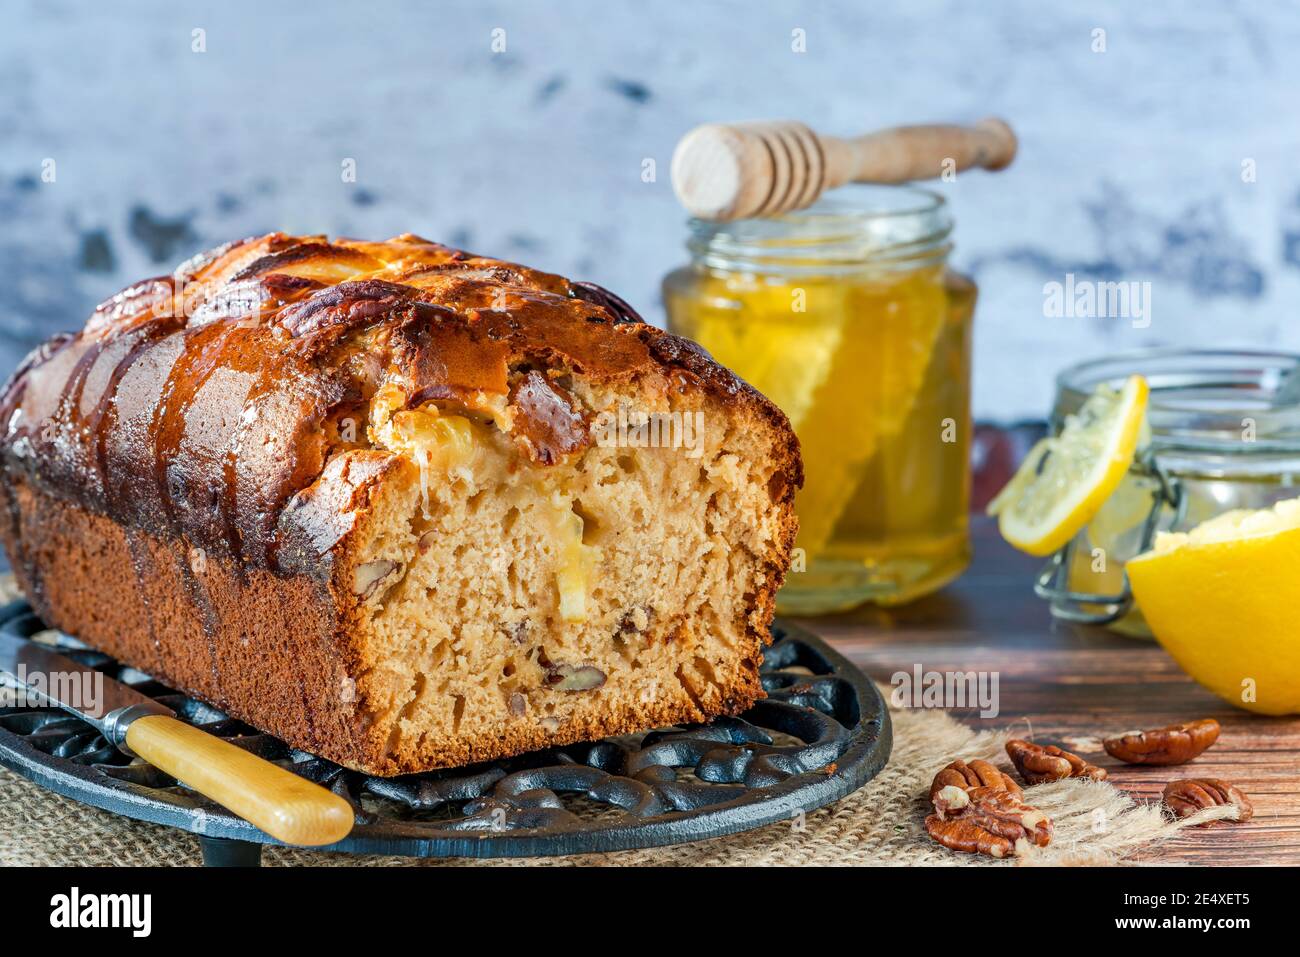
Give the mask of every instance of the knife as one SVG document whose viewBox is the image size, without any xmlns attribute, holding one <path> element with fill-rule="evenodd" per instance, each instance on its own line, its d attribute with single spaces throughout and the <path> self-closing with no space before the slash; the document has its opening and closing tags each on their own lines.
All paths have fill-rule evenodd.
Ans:
<svg viewBox="0 0 1300 957">
<path fill-rule="evenodd" d="M 7 676 L 38 700 L 76 715 L 100 732 L 114 747 L 144 760 L 286 844 L 318 846 L 338 842 L 350 832 L 355 818 L 349 802 L 323 787 L 178 719 L 172 710 L 99 671 L 32 641 L 0 632 L 0 676 Z"/>
</svg>

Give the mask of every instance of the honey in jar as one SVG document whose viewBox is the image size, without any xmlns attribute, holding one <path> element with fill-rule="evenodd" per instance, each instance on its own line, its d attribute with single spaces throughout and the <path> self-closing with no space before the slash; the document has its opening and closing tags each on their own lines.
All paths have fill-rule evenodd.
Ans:
<svg viewBox="0 0 1300 957">
<path fill-rule="evenodd" d="M 690 263 L 666 276 L 664 290 L 670 330 L 693 339 L 784 409 L 800 440 L 806 479 L 795 503 L 800 522 L 794 566 L 777 601 L 783 613 L 814 614 L 850 608 L 868 601 L 894 605 L 933 591 L 958 575 L 968 563 L 970 333 L 976 286 L 947 267 L 952 224 L 941 196 L 909 187 L 859 186 L 840 190 L 808 209 L 776 218 L 724 223 L 691 222 Z"/>
</svg>

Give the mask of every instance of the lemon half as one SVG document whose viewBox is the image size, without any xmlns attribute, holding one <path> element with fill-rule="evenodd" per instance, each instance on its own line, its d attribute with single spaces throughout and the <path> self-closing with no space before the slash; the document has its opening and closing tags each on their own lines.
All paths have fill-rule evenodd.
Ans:
<svg viewBox="0 0 1300 957">
<path fill-rule="evenodd" d="M 1149 387 L 1142 376 L 1131 376 L 1118 391 L 1103 384 L 1085 403 L 1077 414 L 1068 417 L 1061 434 L 1043 439 L 1035 445 L 1008 484 L 988 506 L 988 514 L 998 516 L 1000 532 L 1009 543 L 1028 554 L 1046 556 L 1062 547 L 1093 519 L 1127 473 L 1133 461 L 1143 427 Z"/>
<path fill-rule="evenodd" d="M 1296 618 L 1300 603 L 1300 499 L 1292 499 L 1259 511 L 1238 510 L 1222 514 L 1185 533 L 1159 533 L 1152 549 L 1125 564 L 1135 598 L 1153 634 L 1182 668 L 1203 685 L 1235 706 L 1269 715 L 1300 713 L 1300 629 Z"/>
</svg>

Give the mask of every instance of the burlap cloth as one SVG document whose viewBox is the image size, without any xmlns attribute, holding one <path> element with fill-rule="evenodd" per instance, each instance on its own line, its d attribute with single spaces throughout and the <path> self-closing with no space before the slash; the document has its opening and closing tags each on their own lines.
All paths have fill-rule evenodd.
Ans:
<svg viewBox="0 0 1300 957">
<path fill-rule="evenodd" d="M 269 847 L 262 858 L 265 865 L 295 866 L 602 865 L 846 865 L 850 864 L 1008 866 L 980 856 L 954 853 L 932 842 L 924 832 L 928 786 L 935 772 L 954 757 L 983 758 L 1006 764 L 1002 746 L 1009 732 L 975 732 L 938 711 L 893 711 L 895 744 L 890 762 L 878 777 L 839 803 L 790 822 L 774 824 L 758 830 L 697 843 L 629 852 L 515 860 L 423 860 L 335 854 Z M 0 769 L 0 863 L 7 865 L 195 865 L 201 862 L 197 838 L 185 832 L 120 817 L 53 794 L 8 771 Z M 1184 825 L 1231 813 L 1226 807 L 1178 823 L 1167 821 L 1157 806 L 1136 803 L 1109 783 L 1074 780 L 1027 788 L 1026 797 L 1055 821 L 1053 843 L 1019 864 L 1104 864 L 1154 861 L 1160 844 Z"/>
<path fill-rule="evenodd" d="M 263 864 L 285 866 L 359 866 L 380 864 L 405 866 L 730 865 L 949 865 L 982 866 L 1138 863 L 1157 859 L 1160 844 L 1186 826 L 1235 813 L 1231 808 L 1216 808 L 1180 822 L 1169 821 L 1157 805 L 1137 803 L 1107 782 L 1068 780 L 1026 789 L 1026 798 L 1053 819 L 1056 833 L 1050 846 L 1016 862 L 999 862 L 976 855 L 954 853 L 934 843 L 923 830 L 929 785 L 937 770 L 954 758 L 982 758 L 1006 765 L 1003 743 L 1009 736 L 1027 734 L 1024 726 L 997 731 L 976 731 L 935 710 L 893 710 L 894 747 L 887 767 L 866 786 L 831 807 L 750 832 L 690 844 L 628 852 L 509 860 L 419 859 L 345 855 L 268 846 L 263 856 Z M 0 865 L 200 865 L 198 838 L 186 832 L 131 820 L 59 796 L 0 768 Z M 6 600 L 9 582 L 0 576 L 0 600 Z"/>
</svg>

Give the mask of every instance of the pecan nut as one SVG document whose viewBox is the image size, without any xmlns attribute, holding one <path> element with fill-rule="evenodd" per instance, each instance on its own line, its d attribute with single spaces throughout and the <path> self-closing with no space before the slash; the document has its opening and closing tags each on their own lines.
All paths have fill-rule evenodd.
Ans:
<svg viewBox="0 0 1300 957">
<path fill-rule="evenodd" d="M 997 858 L 1025 854 L 1031 846 L 1043 847 L 1050 843 L 1054 828 L 1045 813 L 1023 802 L 1020 792 L 1002 788 L 981 786 L 965 790 L 949 784 L 944 790 L 958 791 L 967 802 L 958 810 L 938 811 L 925 819 L 926 832 L 937 842 L 953 850 L 968 853 L 981 853 Z"/>
<path fill-rule="evenodd" d="M 1119 760 L 1132 764 L 1166 766 L 1182 764 L 1194 759 L 1212 745 L 1219 738 L 1220 726 L 1215 719 L 1202 719 L 1152 730 L 1133 731 L 1102 741 L 1106 752 Z"/>
<path fill-rule="evenodd" d="M 1203 809 L 1230 804 L 1238 808 L 1237 822 L 1248 821 L 1253 815 L 1253 804 L 1240 790 L 1230 783 L 1217 779 L 1200 778 L 1179 780 L 1168 783 L 1163 792 L 1163 802 L 1179 818 L 1187 817 Z"/>
<path fill-rule="evenodd" d="M 556 690 L 570 692 L 581 692 L 595 690 L 603 687 L 607 679 L 606 673 L 590 665 L 576 666 L 560 663 L 547 670 L 544 676 L 545 684 Z"/>
<path fill-rule="evenodd" d="M 1017 795 L 1022 793 L 1018 784 L 1009 776 L 987 761 L 977 759 L 967 763 L 959 758 L 938 772 L 933 780 L 930 791 L 931 802 L 936 802 L 936 810 L 940 810 L 937 800 L 944 789 L 951 787 L 964 792 L 977 787 L 991 787 L 1009 791 Z"/>
<path fill-rule="evenodd" d="M 1085 777 L 1094 780 L 1104 780 L 1107 776 L 1106 770 L 1090 764 L 1078 756 L 1055 746 L 1044 746 L 1020 739 L 1012 739 L 1005 745 L 1008 755 L 1025 781 L 1031 785 L 1050 782 L 1072 777 Z"/>
<path fill-rule="evenodd" d="M 387 579 L 400 569 L 399 563 L 391 560 L 376 560 L 356 566 L 353 573 L 353 592 L 364 601 L 371 597 Z M 385 589 L 390 586 L 384 585 Z"/>
</svg>

